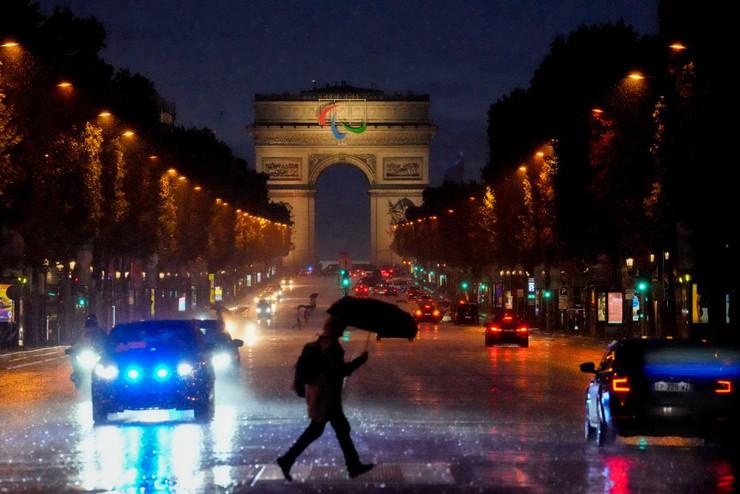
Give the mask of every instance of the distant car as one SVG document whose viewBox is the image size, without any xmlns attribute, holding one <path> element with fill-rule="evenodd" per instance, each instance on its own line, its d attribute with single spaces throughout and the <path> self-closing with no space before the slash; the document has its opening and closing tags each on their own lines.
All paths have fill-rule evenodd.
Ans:
<svg viewBox="0 0 740 494">
<path fill-rule="evenodd" d="M 529 347 L 529 328 L 525 321 L 519 319 L 510 313 L 504 312 L 489 320 L 486 325 L 485 332 L 485 344 L 490 347 L 497 344 L 506 343 L 515 343 L 522 347 Z"/>
<path fill-rule="evenodd" d="M 367 285 L 361 284 L 357 284 L 354 288 L 354 293 L 356 297 L 368 297 L 370 293 L 370 289 Z"/>
<path fill-rule="evenodd" d="M 398 289 L 394 287 L 390 285 L 386 286 L 383 295 L 387 297 L 397 297 L 398 295 Z"/>
<path fill-rule="evenodd" d="M 585 403 L 584 434 L 588 440 L 593 440 L 600 446 L 609 443 L 617 436 L 648 435 L 653 436 L 695 436 L 734 442 L 728 446 L 736 447 L 739 429 L 740 407 L 736 387 L 740 373 L 740 347 L 736 345 L 725 345 L 683 340 L 628 338 L 611 343 L 597 368 L 593 361 L 581 364 L 580 371 L 594 375 L 586 390 Z"/>
<path fill-rule="evenodd" d="M 479 309 L 478 304 L 472 303 L 467 303 L 461 300 L 455 307 L 454 324 L 458 325 L 465 324 L 470 324 L 479 325 Z"/>
<path fill-rule="evenodd" d="M 422 294 L 423 292 L 420 288 L 416 287 L 408 287 L 406 290 L 406 295 L 408 300 L 410 301 L 415 300 L 418 296 Z"/>
<path fill-rule="evenodd" d="M 193 320 L 194 323 L 204 336 L 204 341 L 209 348 L 212 354 L 211 360 L 213 367 L 216 372 L 227 372 L 233 374 L 238 373 L 240 366 L 240 357 L 239 348 L 243 346 L 243 340 L 237 339 L 232 339 L 231 335 L 226 331 L 224 322 L 219 320 L 211 319 L 204 320 Z"/>
<path fill-rule="evenodd" d="M 423 294 L 418 295 L 416 299 L 419 304 L 433 304 L 436 302 L 435 301 L 434 297 L 426 293 L 421 293 Z"/>
<path fill-rule="evenodd" d="M 209 421 L 214 415 L 214 373 L 210 359 L 211 355 L 202 334 L 190 320 L 170 321 L 164 320 L 128 323 L 115 326 L 110 333 L 107 346 L 93 372 L 91 382 L 92 413 L 94 422 L 100 424 L 107 422 L 109 414 L 129 410 L 156 409 L 192 409 L 197 421 Z"/>
<path fill-rule="evenodd" d="M 273 304 L 271 300 L 264 298 L 262 298 L 257 301 L 256 305 L 255 316 L 258 321 L 263 320 L 270 321 L 274 318 L 273 309 Z"/>
<path fill-rule="evenodd" d="M 414 318 L 418 322 L 431 322 L 437 324 L 441 321 L 443 315 L 441 311 L 435 304 L 431 303 L 420 303 L 413 313 Z"/>
</svg>

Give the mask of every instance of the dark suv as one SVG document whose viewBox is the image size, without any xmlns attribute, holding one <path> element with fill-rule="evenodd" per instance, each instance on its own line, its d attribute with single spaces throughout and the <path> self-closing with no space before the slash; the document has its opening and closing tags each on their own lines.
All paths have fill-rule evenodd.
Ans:
<svg viewBox="0 0 740 494">
<path fill-rule="evenodd" d="M 214 374 L 210 359 L 210 352 L 201 333 L 191 321 L 170 320 L 127 323 L 115 326 L 110 333 L 107 346 L 92 374 L 91 388 L 93 421 L 97 424 L 106 423 L 109 414 L 129 410 L 164 409 L 193 410 L 197 421 L 209 421 L 214 415 Z"/>
<path fill-rule="evenodd" d="M 472 303 L 468 303 L 461 301 L 455 306 L 454 325 L 467 324 L 479 325 L 479 311 L 478 304 Z"/>
</svg>

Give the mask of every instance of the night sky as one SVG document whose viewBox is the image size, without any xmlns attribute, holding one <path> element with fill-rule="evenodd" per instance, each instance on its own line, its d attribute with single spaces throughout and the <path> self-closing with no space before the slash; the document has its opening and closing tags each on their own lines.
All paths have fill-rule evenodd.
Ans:
<svg viewBox="0 0 740 494">
<path fill-rule="evenodd" d="M 211 128 L 253 167 L 253 148 L 245 127 L 252 121 L 251 97 L 257 92 L 284 92 L 310 88 L 312 78 L 320 85 L 342 81 L 361 87 L 375 86 L 386 91 L 414 91 L 431 95 L 433 119 L 439 128 L 432 147 L 432 182 L 440 182 L 444 169 L 454 163 L 460 151 L 464 153 L 467 179 L 475 179 L 486 160 L 486 117 L 489 104 L 517 86 L 525 86 L 556 35 L 566 33 L 582 25 L 623 19 L 644 34 L 656 32 L 657 0 L 467 1 L 416 0 L 412 1 L 355 1 L 139 0 L 41 0 L 45 12 L 56 6 L 67 6 L 80 16 L 96 16 L 109 32 L 105 59 L 117 67 L 127 67 L 152 79 L 163 96 L 177 105 L 177 124 Z M 348 167 L 333 167 L 320 178 L 317 205 L 318 250 L 322 259 L 334 258 L 338 250 L 349 249 L 356 259 L 367 257 L 369 246 L 366 182 L 359 172 Z"/>
</svg>

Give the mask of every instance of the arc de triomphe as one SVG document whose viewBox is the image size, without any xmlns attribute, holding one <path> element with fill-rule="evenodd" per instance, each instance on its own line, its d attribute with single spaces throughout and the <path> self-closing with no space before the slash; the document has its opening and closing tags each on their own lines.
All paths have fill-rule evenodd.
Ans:
<svg viewBox="0 0 740 494">
<path fill-rule="evenodd" d="M 269 175 L 268 188 L 271 200 L 286 203 L 291 211 L 293 223 L 293 249 L 284 262 L 293 269 L 315 261 L 315 229 L 314 225 L 316 184 L 320 174 L 335 164 L 352 164 L 363 172 L 369 182 L 371 261 L 379 264 L 397 262 L 397 257 L 390 249 L 392 223 L 404 219 L 406 206 L 421 204 L 423 188 L 429 183 L 429 146 L 436 129 L 429 117 L 429 97 L 425 95 L 394 94 L 342 85 L 292 94 L 256 95 L 254 101 L 255 119 L 250 131 L 255 143 L 256 170 Z"/>
</svg>

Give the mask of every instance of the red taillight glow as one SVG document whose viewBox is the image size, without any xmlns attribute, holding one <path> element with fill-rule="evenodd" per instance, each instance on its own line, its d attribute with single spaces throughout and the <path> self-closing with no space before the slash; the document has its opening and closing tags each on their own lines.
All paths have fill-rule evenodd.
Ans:
<svg viewBox="0 0 740 494">
<path fill-rule="evenodd" d="M 629 385 L 629 377 L 614 377 L 612 380 L 612 391 L 619 393 L 628 393 L 632 390 Z"/>
<path fill-rule="evenodd" d="M 494 326 L 489 326 L 488 329 L 489 331 L 494 332 L 500 332 L 501 330 L 501 328 Z"/>
<path fill-rule="evenodd" d="M 717 380 L 717 386 L 715 389 L 715 393 L 720 394 L 728 394 L 733 392 L 733 386 L 731 381 L 723 380 Z"/>
<path fill-rule="evenodd" d="M 514 318 L 511 316 L 504 316 L 503 319 L 505 321 L 510 321 Z"/>
<path fill-rule="evenodd" d="M 521 327 L 516 329 L 517 332 L 527 332 L 528 330 L 528 328 L 526 327 Z"/>
<path fill-rule="evenodd" d="M 438 316 L 440 315 L 440 311 L 438 310 L 434 310 L 433 313 L 434 316 Z"/>
<path fill-rule="evenodd" d="M 415 314 L 418 316 L 421 316 L 422 315 L 422 311 L 420 310 L 416 310 Z"/>
</svg>

